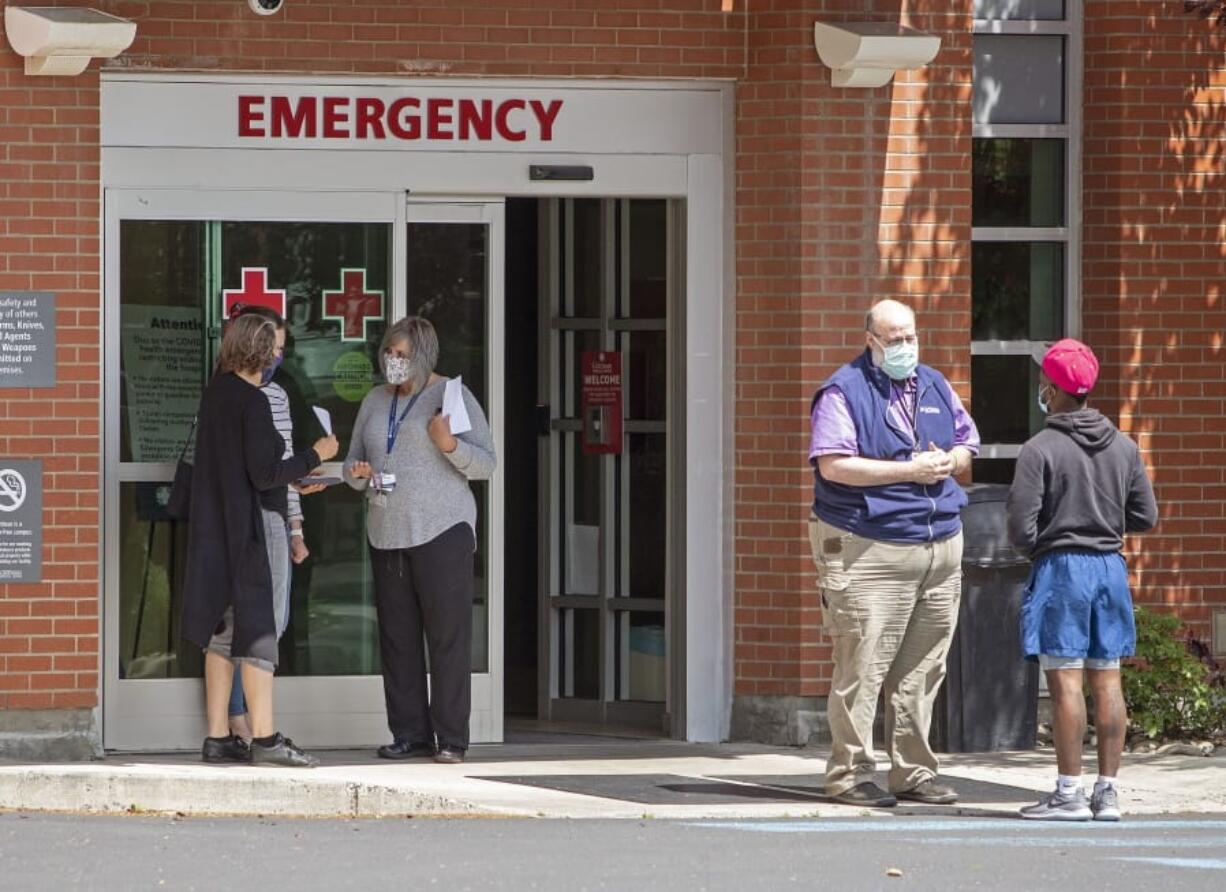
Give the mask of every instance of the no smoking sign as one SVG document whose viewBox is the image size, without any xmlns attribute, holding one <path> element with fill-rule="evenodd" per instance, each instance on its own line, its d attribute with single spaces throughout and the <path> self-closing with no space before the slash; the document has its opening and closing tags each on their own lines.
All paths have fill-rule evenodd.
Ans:
<svg viewBox="0 0 1226 892">
<path fill-rule="evenodd" d="M 27 489 L 24 476 L 16 470 L 11 468 L 0 469 L 0 512 L 13 512 L 21 508 L 25 501 Z"/>
<path fill-rule="evenodd" d="M 42 508 L 42 462 L 2 460 L 0 464 L 0 584 L 41 582 Z"/>
</svg>

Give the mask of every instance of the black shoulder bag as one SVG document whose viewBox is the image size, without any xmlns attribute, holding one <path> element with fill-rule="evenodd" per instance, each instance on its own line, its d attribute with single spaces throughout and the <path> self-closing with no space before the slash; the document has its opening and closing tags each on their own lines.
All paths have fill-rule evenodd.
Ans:
<svg viewBox="0 0 1226 892">
<path fill-rule="evenodd" d="M 191 490 L 193 470 L 193 463 L 187 459 L 187 453 L 196 431 L 198 418 L 193 418 L 192 424 L 177 461 L 174 478 L 165 510 L 171 518 L 184 521 L 188 520 L 190 512 Z"/>
</svg>

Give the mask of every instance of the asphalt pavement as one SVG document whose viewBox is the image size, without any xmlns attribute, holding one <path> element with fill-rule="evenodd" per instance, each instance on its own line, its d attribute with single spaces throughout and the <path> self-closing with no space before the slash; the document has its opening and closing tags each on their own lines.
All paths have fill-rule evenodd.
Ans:
<svg viewBox="0 0 1226 892">
<path fill-rule="evenodd" d="M 1226 819 L 1190 815 L 1126 820 L 1120 824 L 1038 824 L 1005 818 L 887 816 L 780 820 L 430 819 L 338 820 L 162 817 L 0 813 L 0 886 L 6 890 L 418 889 L 475 890 L 767 890 L 792 888 L 848 890 L 911 889 L 1222 889 L 1226 881 Z"/>
</svg>

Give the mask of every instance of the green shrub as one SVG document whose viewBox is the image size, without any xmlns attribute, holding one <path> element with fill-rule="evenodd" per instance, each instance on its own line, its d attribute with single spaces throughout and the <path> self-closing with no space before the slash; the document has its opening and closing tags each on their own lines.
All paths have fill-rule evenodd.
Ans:
<svg viewBox="0 0 1226 892">
<path fill-rule="evenodd" d="M 1151 738 L 1203 738 L 1222 733 L 1226 726 L 1226 689 L 1221 670 L 1206 656 L 1207 650 L 1199 641 L 1179 636 L 1180 622 L 1174 617 L 1137 607 L 1135 611 L 1137 634 L 1136 655 L 1125 662 L 1122 673 L 1124 694 L 1131 721 Z"/>
</svg>

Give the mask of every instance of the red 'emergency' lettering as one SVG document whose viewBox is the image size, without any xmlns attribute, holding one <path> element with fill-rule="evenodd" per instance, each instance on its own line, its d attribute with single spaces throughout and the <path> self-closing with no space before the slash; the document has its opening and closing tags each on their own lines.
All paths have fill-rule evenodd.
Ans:
<svg viewBox="0 0 1226 892">
<path fill-rule="evenodd" d="M 458 138 L 462 140 L 470 139 L 470 133 L 475 133 L 478 140 L 489 141 L 492 137 L 492 111 L 493 105 L 492 100 L 481 100 L 479 106 L 477 102 L 465 99 L 458 102 L 459 123 Z"/>
<path fill-rule="evenodd" d="M 563 104 L 561 100 L 553 100 L 546 106 L 538 100 L 532 100 L 529 104 L 540 126 L 540 141 L 551 141 L 553 125 Z"/>
<path fill-rule="evenodd" d="M 385 134 L 383 120 L 385 109 L 383 101 L 377 98 L 359 98 L 356 103 L 356 123 L 354 135 L 359 139 L 367 139 L 367 130 L 371 131 L 374 139 L 385 139 Z"/>
<path fill-rule="evenodd" d="M 350 135 L 348 130 L 342 129 L 342 125 L 347 123 L 347 116 L 343 107 L 349 104 L 350 100 L 346 97 L 323 97 L 323 137 L 331 139 L 346 138 Z"/>
<path fill-rule="evenodd" d="M 384 140 L 390 137 L 405 141 L 493 141 L 522 142 L 532 139 L 542 142 L 552 142 L 564 100 L 486 99 L 402 96 L 389 103 L 380 97 L 360 96 L 270 96 L 242 95 L 238 97 L 238 135 L 242 138 L 357 140 Z"/>
<path fill-rule="evenodd" d="M 442 128 L 451 125 L 453 118 L 449 112 L 454 103 L 452 99 L 432 98 L 427 100 L 427 138 L 435 140 L 449 140 L 453 138 L 452 132 Z"/>
<path fill-rule="evenodd" d="M 263 129 L 257 129 L 256 125 L 263 122 L 263 115 L 257 111 L 256 106 L 262 106 L 265 98 L 261 96 L 238 96 L 238 136 L 243 137 L 261 137 L 265 135 Z"/>
<path fill-rule="evenodd" d="M 316 135 L 316 97 L 301 97 L 295 106 L 292 106 L 288 97 L 272 97 L 270 103 L 271 126 L 269 135 L 273 137 L 287 136 L 293 138 L 305 137 L 313 139 Z"/>
<path fill-rule="evenodd" d="M 495 119 L 495 125 L 500 135 L 508 141 L 525 141 L 526 133 L 521 130 L 512 130 L 508 122 L 508 118 L 511 111 L 524 109 L 526 105 L 524 100 L 513 99 L 505 101 L 499 105 Z"/>
<path fill-rule="evenodd" d="M 393 135 L 402 140 L 417 140 L 420 135 L 420 120 L 418 114 L 405 114 L 407 109 L 418 109 L 421 105 L 416 98 L 404 97 L 393 102 L 388 111 L 388 126 Z"/>
</svg>

